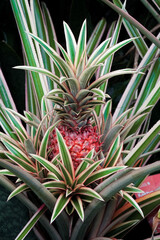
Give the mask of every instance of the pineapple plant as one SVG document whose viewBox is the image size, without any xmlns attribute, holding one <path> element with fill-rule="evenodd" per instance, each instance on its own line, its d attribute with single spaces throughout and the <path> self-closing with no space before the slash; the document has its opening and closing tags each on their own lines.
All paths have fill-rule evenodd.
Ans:
<svg viewBox="0 0 160 240">
<path fill-rule="evenodd" d="M 16 196 L 26 205 L 33 214 L 32 218 L 15 239 L 23 239 L 39 220 L 45 229 L 50 239 L 93 239 L 99 237 L 123 237 L 129 229 L 136 224 L 156 206 L 160 197 L 159 191 L 137 201 L 133 194 L 141 191 L 138 187 L 147 175 L 160 169 L 160 162 L 144 166 L 150 155 L 158 151 L 159 140 L 160 122 L 149 128 L 148 122 L 152 110 L 159 98 L 160 86 L 156 72 L 159 62 L 156 57 L 158 53 L 157 47 L 153 44 L 148 48 L 137 29 L 127 23 L 128 30 L 131 35 L 135 29 L 135 35 L 118 43 L 118 41 L 122 20 L 120 16 L 115 27 L 111 26 L 106 39 L 101 42 L 101 36 L 106 24 L 104 19 L 99 22 L 87 43 L 87 21 L 83 22 L 77 42 L 68 24 L 64 22 L 64 31 L 66 43 L 66 49 L 58 43 L 52 21 L 47 6 L 43 4 L 43 12 L 38 1 L 29 1 L 20 2 L 16 0 L 10 0 L 21 36 L 24 53 L 24 61 L 27 65 L 14 67 L 18 69 L 26 70 L 26 109 L 23 115 L 18 113 L 2 73 L 1 78 L 2 83 L 0 112 L 1 126 L 5 132 L 0 132 L 0 166 L 4 168 L 0 170 L 0 183 L 11 191 L 8 200 Z M 123 47 L 134 42 L 142 59 L 137 69 L 128 68 L 111 71 L 111 67 L 115 53 Z M 114 113 L 112 111 L 112 99 L 107 93 L 108 80 L 113 77 L 132 73 L 133 75 Z M 135 94 L 141 81 L 144 81 L 137 100 Z M 150 79 L 154 77 L 154 82 L 149 92 L 145 91 L 150 84 Z M 151 70 L 146 74 L 146 67 L 149 63 Z M 131 101 L 135 98 L 135 105 L 131 107 Z M 8 179 L 11 175 L 14 179 L 13 183 Z M 36 195 L 37 201 L 32 199 L 32 195 Z M 47 208 L 51 213 L 46 214 Z"/>
</svg>

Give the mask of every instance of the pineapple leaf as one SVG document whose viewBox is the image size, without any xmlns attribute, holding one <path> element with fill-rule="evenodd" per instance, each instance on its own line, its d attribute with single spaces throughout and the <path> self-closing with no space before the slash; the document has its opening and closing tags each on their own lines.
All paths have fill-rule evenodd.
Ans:
<svg viewBox="0 0 160 240">
<path fill-rule="evenodd" d="M 101 201 L 105 201 L 103 199 L 96 191 L 89 187 L 82 187 L 76 191 L 76 194 L 83 195 L 94 198 L 99 199 Z"/>
<path fill-rule="evenodd" d="M 93 92 L 95 94 L 97 95 L 95 96 L 98 96 L 102 98 L 105 98 L 105 95 L 103 91 L 97 88 L 94 88 L 90 91 Z"/>
<path fill-rule="evenodd" d="M 38 57 L 35 50 L 35 47 L 32 41 L 25 32 L 26 31 L 31 31 L 31 24 L 30 17 L 32 20 L 32 18 L 29 7 L 26 1 L 22 3 L 13 1 L 11 1 L 11 3 L 15 18 L 17 22 L 18 28 L 21 35 L 21 38 L 23 46 L 25 53 L 26 59 L 25 59 L 28 63 L 29 65 L 33 66 L 37 66 L 38 62 Z M 33 102 L 38 99 L 38 106 L 40 106 L 41 100 L 44 94 L 45 84 L 42 88 L 42 84 L 41 82 L 42 80 L 38 74 L 34 73 L 32 73 L 32 88 L 35 88 L 35 96 L 32 96 L 34 100 L 31 102 Z M 28 99 L 29 103 L 31 99 Z M 16 13 L 18 12 L 19 14 Z"/>
<path fill-rule="evenodd" d="M 87 159 L 92 159 L 94 154 L 94 149 L 92 149 L 86 156 L 79 165 L 76 170 L 75 175 L 76 177 L 83 171 L 87 168 L 88 164 L 89 163 L 84 160 Z"/>
<path fill-rule="evenodd" d="M 103 19 L 99 21 L 92 33 L 87 43 L 87 54 L 89 57 L 92 53 L 94 49 L 98 45 L 100 41 L 104 31 L 106 27 L 106 21 L 103 17 Z"/>
<path fill-rule="evenodd" d="M 144 215 L 139 205 L 138 204 L 127 192 L 123 191 L 122 192 L 123 197 L 122 195 L 122 197 L 130 203 L 133 207 L 137 209 L 137 211 L 142 215 L 140 216 L 144 217 Z"/>
<path fill-rule="evenodd" d="M 159 89 L 158 91 L 159 86 L 155 84 L 158 83 L 159 73 L 158 75 L 157 69 L 159 69 L 160 67 L 160 62 L 158 58 L 157 60 L 153 62 L 147 75 L 146 74 L 145 82 L 144 82 L 138 97 L 133 110 L 132 115 L 138 111 L 141 107 L 147 98 L 148 98 L 152 91 L 154 91 L 152 95 L 153 96 L 158 93 Z M 151 104 L 149 101 L 148 105 L 153 105 L 153 99 Z M 155 88 L 156 86 L 156 90 Z M 155 105 L 155 102 L 154 103 Z"/>
<path fill-rule="evenodd" d="M 47 160 L 42 157 L 39 156 L 34 154 L 31 154 L 31 156 L 35 159 L 41 164 L 49 171 L 53 173 L 57 178 L 57 179 L 62 180 L 63 180 L 63 178 L 59 169 L 53 164 Z"/>
<path fill-rule="evenodd" d="M 138 223 L 138 220 L 129 220 L 131 221 L 127 221 L 122 223 L 117 224 L 114 228 L 107 233 L 109 237 L 110 236 L 115 237 L 119 234 L 133 227 Z"/>
<path fill-rule="evenodd" d="M 44 204 L 43 204 L 32 217 L 21 231 L 18 235 L 15 240 L 20 240 L 24 239 L 27 235 L 32 229 L 41 217 L 45 212 L 47 209 Z"/>
<path fill-rule="evenodd" d="M 69 66 L 73 69 L 74 68 L 71 60 L 64 48 L 58 43 L 57 44 L 61 51 L 63 55 L 63 57 L 68 65 L 71 65 Z"/>
<path fill-rule="evenodd" d="M 68 148 L 61 134 L 57 128 L 56 129 L 57 139 L 59 148 L 59 152 L 61 157 L 61 159 L 63 163 L 65 168 L 66 168 L 70 175 L 73 180 L 74 176 L 74 171 L 73 164 L 70 153 L 69 152 Z"/>
<path fill-rule="evenodd" d="M 135 92 L 143 77 L 143 75 L 141 74 L 136 74 L 134 75 L 133 75 L 120 100 L 118 104 L 114 113 L 113 118 L 115 120 L 125 111 L 126 111 L 130 103 L 134 96 Z M 148 64 L 152 61 L 155 56 L 155 55 L 158 50 L 157 48 L 153 43 L 143 58 L 139 65 L 137 69 L 137 71 L 145 72 L 147 70 L 146 68 L 147 64 Z"/>
<path fill-rule="evenodd" d="M 96 71 L 98 69 L 99 65 L 93 65 L 95 66 L 90 66 L 85 68 L 82 72 L 79 77 L 79 81 L 81 89 L 86 89 L 87 84 L 93 75 Z"/>
<path fill-rule="evenodd" d="M 15 163 L 17 163 L 17 165 L 18 165 L 24 169 L 30 172 L 35 173 L 36 173 L 36 171 L 35 167 L 28 162 L 24 159 L 21 159 L 23 158 L 17 156 L 10 153 L 6 153 L 6 156 L 10 159 Z"/>
<path fill-rule="evenodd" d="M 121 48 L 135 39 L 136 38 L 132 38 L 124 40 L 122 42 L 118 43 L 113 46 L 112 46 L 105 51 L 100 55 L 96 57 L 98 58 L 94 58 L 96 59 L 90 64 L 93 65 L 103 63 L 106 59 L 117 51 Z"/>
<path fill-rule="evenodd" d="M 17 135 L 15 134 L 8 118 L 8 116 L 0 104 L 0 124 L 2 128 L 5 132 L 6 133 L 10 136 L 11 136 L 11 138 L 15 140 L 19 140 Z"/>
<path fill-rule="evenodd" d="M 0 95 L 2 100 L 5 105 L 5 107 L 13 109 L 16 111 L 16 107 L 10 92 L 5 79 L 1 69 L 0 70 L 0 87 L 1 85 L 0 91 Z"/>
<path fill-rule="evenodd" d="M 43 74 L 51 78 L 62 90 L 66 92 L 67 91 L 64 86 L 64 84 L 63 86 L 60 82 L 60 78 L 55 75 L 51 72 L 43 68 L 30 66 L 17 66 L 13 68 L 18 69 L 19 69 L 31 71 L 36 72 L 40 74 Z"/>
<path fill-rule="evenodd" d="M 144 193 L 144 191 L 139 188 L 135 187 L 131 185 L 130 185 L 124 188 L 125 193 L 126 192 L 129 193 Z"/>
<path fill-rule="evenodd" d="M 69 77 L 73 77 L 74 75 L 72 70 L 71 69 L 63 59 L 59 56 L 55 50 L 51 48 L 48 44 L 38 37 L 31 33 L 28 33 L 29 37 L 30 36 L 41 45 L 46 52 L 53 60 L 59 69 L 62 74 L 67 77 L 67 76 Z"/>
<path fill-rule="evenodd" d="M 65 185 L 64 181 L 58 181 L 60 180 L 56 181 L 51 181 L 43 183 L 43 187 L 44 185 L 48 190 L 48 188 L 52 188 L 51 189 L 56 191 L 63 190 L 65 191 L 66 189 L 66 183 Z"/>
<path fill-rule="evenodd" d="M 77 176 L 77 184 L 81 184 L 85 182 L 91 174 L 98 166 L 99 165 L 104 161 L 102 160 L 100 160 L 95 162 L 89 166 Z"/>
<path fill-rule="evenodd" d="M 60 162 L 59 163 L 60 167 L 64 177 L 64 181 L 66 182 L 66 185 L 71 187 L 73 184 L 73 180 L 70 174 L 63 164 Z"/>
<path fill-rule="evenodd" d="M 141 57 L 143 57 L 146 53 L 148 49 L 147 45 L 144 40 L 139 31 L 133 24 L 129 24 L 131 23 L 125 19 L 127 18 L 123 18 L 123 23 L 127 31 L 131 38 L 132 37 L 137 37 L 134 41 L 134 43 Z M 122 8 L 122 5 L 124 11 L 124 7 L 121 2 L 120 0 L 116 0 L 116 1 L 114 0 L 114 2 L 118 7 Z M 126 9 L 125 10 L 126 12 Z"/>
<path fill-rule="evenodd" d="M 102 54 L 106 49 L 110 41 L 110 37 L 109 39 L 107 39 L 100 44 L 94 51 L 89 58 L 87 62 L 87 66 L 90 66 L 95 59 L 99 56 L 101 55 L 99 54 Z"/>
<path fill-rule="evenodd" d="M 47 158 L 47 149 L 49 137 L 50 134 L 58 123 L 60 122 L 60 120 L 56 122 L 56 123 L 49 127 L 45 133 L 45 135 L 44 135 L 40 145 L 39 154 L 41 157 L 46 158 Z"/>
<path fill-rule="evenodd" d="M 108 118 L 111 112 L 112 105 L 112 101 L 110 100 L 106 102 L 104 107 L 103 114 L 105 123 L 106 122 L 108 121 Z"/>
<path fill-rule="evenodd" d="M 65 38 L 66 42 L 66 46 L 68 54 L 69 55 L 72 62 L 73 64 L 75 59 L 76 46 L 77 48 L 76 43 L 76 41 L 74 36 L 70 28 L 66 22 L 63 22 L 64 28 Z"/>
<path fill-rule="evenodd" d="M 82 25 L 79 36 L 77 45 L 76 50 L 74 64 L 76 68 L 77 68 L 77 67 L 79 63 L 81 58 L 82 58 L 83 54 L 86 50 L 86 36 L 87 38 L 86 34 L 87 36 L 86 29 L 86 20 L 85 20 Z M 85 55 L 84 57 L 86 57 Z"/>
<path fill-rule="evenodd" d="M 152 173 L 160 169 L 160 165 L 159 161 L 149 165 L 142 168 L 136 169 L 134 171 L 130 169 L 124 169 L 110 177 L 105 180 L 94 189 L 96 192 L 100 193 L 100 194 L 106 202 L 112 198 L 116 193 L 122 189 L 123 189 L 134 181 L 138 180 L 140 175 L 142 177 Z M 87 230 L 88 230 L 88 225 L 90 225 L 99 211 L 104 207 L 103 202 L 99 201 L 92 201 L 88 206 L 85 211 L 85 218 L 83 224 L 82 222 L 78 220 L 76 224 L 72 233 L 72 240 L 78 240 L 82 239 L 85 235 Z M 127 175 L 126 172 L 130 172 Z"/>
<path fill-rule="evenodd" d="M 65 78 L 64 81 L 66 81 L 68 84 L 71 92 L 75 97 L 76 95 L 80 90 L 80 86 L 79 81 L 75 78 Z M 71 95 L 70 96 L 71 98 Z"/>
<path fill-rule="evenodd" d="M 122 144 L 117 148 L 119 149 L 116 149 L 113 155 L 112 154 L 112 158 L 110 154 L 110 156 L 107 156 L 107 159 L 106 157 L 104 166 L 106 167 L 107 165 L 107 167 L 116 166 L 118 162 L 120 159 L 123 147 L 123 144 Z"/>
<path fill-rule="evenodd" d="M 110 129 L 108 133 L 106 137 L 105 135 L 103 142 L 103 147 L 102 145 L 104 153 L 106 153 L 113 142 L 115 138 L 116 138 L 123 126 L 121 125 L 116 125 L 112 127 L 111 130 Z"/>
<path fill-rule="evenodd" d="M 24 139 L 23 138 L 23 142 L 27 137 L 28 139 L 28 135 L 25 129 L 22 124 L 18 120 L 10 110 L 10 109 L 5 108 L 5 110 L 10 120 L 11 124 L 13 124 L 14 128 L 19 130 L 21 133 Z"/>
<path fill-rule="evenodd" d="M 13 191 L 12 191 L 10 195 L 9 195 L 7 200 L 9 200 L 13 197 L 22 192 L 28 189 L 29 188 L 28 185 L 27 185 L 24 183 L 19 186 Z"/>
<path fill-rule="evenodd" d="M 116 172 L 125 168 L 127 167 L 125 166 L 117 166 L 115 167 L 109 167 L 102 169 L 96 171 L 91 174 L 87 179 L 84 184 L 87 185 L 91 184 L 91 183 L 103 178 L 107 177 L 107 176 Z"/>
<path fill-rule="evenodd" d="M 69 202 L 71 198 L 72 197 L 66 197 L 64 192 L 63 194 L 62 192 L 58 198 L 54 207 L 54 208 L 51 218 L 51 223 L 56 219 L 58 215 L 62 212 Z"/>
<path fill-rule="evenodd" d="M 72 204 L 74 208 L 77 212 L 82 221 L 84 220 L 84 215 L 83 204 L 81 198 L 78 196 L 76 196 L 72 198 L 71 201 Z"/>
<path fill-rule="evenodd" d="M 134 165 L 134 164 L 139 156 L 140 156 L 143 151 L 144 153 L 144 151 L 150 143 L 160 131 L 160 121 L 158 121 L 145 135 L 136 145 L 132 150 L 123 160 L 124 164 L 129 165 L 127 166 L 131 166 Z"/>
<path fill-rule="evenodd" d="M 0 175 L 14 176 L 16 175 L 6 169 L 2 169 L 1 171 L 0 169 Z"/>
<path fill-rule="evenodd" d="M 2 142 L 8 150 L 9 151 L 14 155 L 19 158 L 27 162 L 32 164 L 32 162 L 28 156 L 19 148 L 21 147 L 18 147 L 13 144 L 7 140 L 3 139 L 1 139 Z"/>
<path fill-rule="evenodd" d="M 28 140 L 25 140 L 24 145 L 27 152 L 27 153 L 31 154 L 29 153 L 36 154 L 36 149 L 35 149 L 33 144 L 31 140 L 30 139 L 26 139 Z"/>
</svg>

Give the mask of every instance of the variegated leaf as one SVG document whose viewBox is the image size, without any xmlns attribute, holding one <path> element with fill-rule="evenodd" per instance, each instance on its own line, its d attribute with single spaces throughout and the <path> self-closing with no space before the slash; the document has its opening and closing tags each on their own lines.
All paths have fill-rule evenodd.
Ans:
<svg viewBox="0 0 160 240">
<path fill-rule="evenodd" d="M 84 217 L 84 213 L 83 204 L 81 198 L 79 196 L 75 196 L 75 197 L 71 199 L 71 202 L 74 208 L 78 214 L 82 221 L 83 221 Z"/>
<path fill-rule="evenodd" d="M 62 212 L 69 202 L 71 198 L 70 197 L 66 197 L 64 193 L 62 193 L 58 198 L 54 207 L 53 212 L 51 218 L 51 223 L 56 219 L 58 215 Z"/>
<path fill-rule="evenodd" d="M 56 128 L 57 139 L 59 148 L 59 152 L 61 157 L 61 159 L 63 163 L 65 168 L 66 168 L 70 175 L 73 180 L 74 176 L 74 169 L 72 159 L 67 146 L 59 130 L 57 129 Z"/>
</svg>

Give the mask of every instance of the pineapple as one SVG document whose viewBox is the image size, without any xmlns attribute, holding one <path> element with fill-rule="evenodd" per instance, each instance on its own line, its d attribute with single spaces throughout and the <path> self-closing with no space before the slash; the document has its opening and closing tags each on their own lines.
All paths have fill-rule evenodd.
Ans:
<svg viewBox="0 0 160 240">
<path fill-rule="evenodd" d="M 85 126 L 81 127 L 76 126 L 76 127 L 67 126 L 67 124 L 65 127 L 65 123 L 64 121 L 64 125 L 60 125 L 58 128 L 64 139 L 69 149 L 75 169 L 79 166 L 80 163 L 91 150 L 94 149 L 97 153 L 100 151 L 101 145 L 100 136 L 97 131 L 96 127 L 91 125 L 91 123 L 85 124 Z M 56 137 L 56 132 L 54 129 L 49 138 L 48 151 L 50 152 L 49 159 L 51 159 L 55 157 L 59 152 L 58 145 Z"/>
<path fill-rule="evenodd" d="M 23 116 L 16 111 L 0 106 L 0 115 L 3 129 L 8 134 L 0 133 L 1 143 L 1 153 L 0 165 L 6 169 L 0 170 L 1 174 L 15 177 L 19 184 L 9 195 L 9 199 L 30 188 L 43 203 L 33 216 L 29 226 L 29 230 L 23 229 L 20 235 L 27 234 L 48 207 L 51 212 L 51 225 L 44 219 L 44 227 L 52 239 L 72 239 L 92 239 L 92 230 L 89 225 L 93 223 L 96 215 L 95 225 L 99 225 L 99 221 L 106 222 L 106 215 L 112 203 L 114 208 L 119 208 L 120 199 L 125 198 L 143 217 L 143 213 L 137 202 L 127 193 L 133 193 L 141 191 L 131 184 L 133 179 L 138 180 L 140 173 L 144 176 L 154 171 L 155 167 L 151 169 L 141 170 L 125 169 L 124 163 L 132 165 L 134 161 L 138 166 L 137 156 L 132 151 L 122 160 L 127 151 L 122 153 L 123 145 L 126 136 L 132 137 L 132 129 L 136 120 L 140 120 L 136 126 L 140 125 L 147 107 L 143 109 L 135 116 L 131 115 L 132 108 L 125 111 L 113 121 L 111 113 L 111 100 L 105 101 L 110 97 L 105 93 L 108 79 L 116 75 L 136 73 L 134 69 L 125 69 L 109 72 L 109 69 L 105 70 L 105 61 L 121 48 L 134 39 L 128 39 L 114 45 L 111 39 L 106 39 L 94 50 L 90 50 L 90 45 L 86 43 L 87 36 L 86 21 L 83 22 L 77 43 L 69 26 L 64 22 L 64 29 L 66 41 L 66 50 L 57 42 L 58 51 L 53 48 L 35 34 L 28 33 L 28 40 L 33 51 L 33 56 L 29 56 L 30 51 L 26 50 L 26 56 L 30 66 L 18 66 L 17 68 L 32 71 L 27 76 L 27 110 Z M 98 236 L 103 237 L 108 226 L 104 225 L 104 229 L 99 229 Z M 42 59 L 42 54 L 45 60 L 50 56 L 50 63 L 46 69 Z M 154 138 L 159 125 L 156 125 L 149 134 Z M 142 153 L 143 140 L 138 147 Z M 26 130 L 20 120 L 20 119 L 27 124 Z M 114 215 L 114 211 L 109 218 L 111 222 Z M 26 34 L 22 43 L 26 44 Z M 32 205 L 24 199 L 25 204 Z M 98 215 L 99 208 L 103 213 Z M 77 220 L 77 213 L 81 220 Z M 116 180 L 121 181 L 118 185 Z M 112 195 L 112 186 L 114 190 Z"/>
<path fill-rule="evenodd" d="M 18 68 L 34 71 L 50 77 L 59 86 L 46 94 L 45 98 L 52 101 L 54 105 L 54 112 L 53 122 L 60 120 L 58 127 L 59 130 L 65 140 L 70 152 L 73 162 L 74 168 L 77 168 L 84 157 L 93 149 L 95 150 L 95 155 L 101 152 L 103 143 L 100 138 L 105 138 L 103 133 L 97 125 L 101 124 L 95 111 L 96 108 L 104 108 L 106 97 L 109 98 L 100 87 L 105 84 L 109 78 L 117 75 L 129 73 L 134 73 L 135 71 L 131 69 L 126 69 L 104 74 L 96 79 L 93 77 L 97 70 L 101 71 L 104 61 L 116 51 L 133 40 L 132 39 L 128 39 L 116 45 L 109 48 L 110 38 L 103 41 L 88 58 L 88 50 L 86 40 L 87 33 L 86 26 L 86 21 L 84 21 L 79 36 L 77 43 L 71 30 L 68 25 L 64 22 L 64 29 L 66 40 L 66 44 L 67 52 L 58 42 L 57 44 L 63 56 L 63 58 L 40 38 L 30 33 L 28 34 L 41 45 L 54 62 L 54 63 L 60 71 L 60 77 L 45 69 L 27 66 L 19 67 Z M 51 160 L 59 153 L 55 128 L 49 137 L 48 148 L 48 159 Z"/>
</svg>

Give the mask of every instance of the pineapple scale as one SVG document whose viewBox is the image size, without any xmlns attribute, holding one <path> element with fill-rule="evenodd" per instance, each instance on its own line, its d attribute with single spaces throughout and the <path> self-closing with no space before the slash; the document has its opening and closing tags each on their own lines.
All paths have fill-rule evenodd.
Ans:
<svg viewBox="0 0 160 240">
<path fill-rule="evenodd" d="M 93 148 L 97 152 L 99 151 L 101 146 L 100 137 L 96 130 L 96 128 L 89 124 L 89 125 L 83 127 L 79 129 L 72 129 L 67 126 L 60 125 L 58 128 L 62 135 L 64 139 L 67 146 L 70 147 L 69 149 L 72 159 L 74 166 L 74 168 L 77 168 L 81 161 Z M 55 131 L 54 129 L 49 138 L 48 150 L 49 152 L 49 161 L 59 153 L 58 145 Z"/>
</svg>

